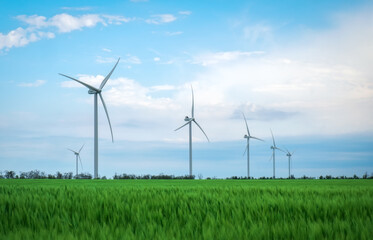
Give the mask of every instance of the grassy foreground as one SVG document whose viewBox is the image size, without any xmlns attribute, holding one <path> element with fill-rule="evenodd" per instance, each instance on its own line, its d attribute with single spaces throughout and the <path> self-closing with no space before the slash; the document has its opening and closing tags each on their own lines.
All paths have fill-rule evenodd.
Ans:
<svg viewBox="0 0 373 240">
<path fill-rule="evenodd" d="M 0 179 L 0 239 L 370 239 L 373 235 L 373 180 L 368 180 L 157 180 L 42 180 Z"/>
</svg>

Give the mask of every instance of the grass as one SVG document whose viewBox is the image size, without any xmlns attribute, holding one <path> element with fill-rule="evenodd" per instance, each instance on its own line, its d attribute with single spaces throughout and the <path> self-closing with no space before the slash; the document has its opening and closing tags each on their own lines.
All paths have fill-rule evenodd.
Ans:
<svg viewBox="0 0 373 240">
<path fill-rule="evenodd" d="M 373 180 L 367 180 L 155 180 L 42 180 L 0 179 L 0 239 L 370 239 L 373 235 Z"/>
</svg>

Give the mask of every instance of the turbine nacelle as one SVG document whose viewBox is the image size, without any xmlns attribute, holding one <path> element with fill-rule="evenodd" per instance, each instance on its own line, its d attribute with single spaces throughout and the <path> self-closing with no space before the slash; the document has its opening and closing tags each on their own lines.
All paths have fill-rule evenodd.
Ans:
<svg viewBox="0 0 373 240">
<path fill-rule="evenodd" d="M 185 116 L 184 121 L 188 121 L 187 122 L 195 120 L 193 119 L 195 118 L 191 118 L 187 116 Z"/>
<path fill-rule="evenodd" d="M 88 90 L 88 94 L 94 94 L 102 92 L 100 91 L 102 90 L 98 91 L 90 89 Z"/>
<path fill-rule="evenodd" d="M 272 150 L 276 148 L 273 146 L 271 146 L 270 149 L 272 149 Z"/>
<path fill-rule="evenodd" d="M 249 136 L 245 134 L 244 137 L 245 138 L 249 138 Z"/>
</svg>

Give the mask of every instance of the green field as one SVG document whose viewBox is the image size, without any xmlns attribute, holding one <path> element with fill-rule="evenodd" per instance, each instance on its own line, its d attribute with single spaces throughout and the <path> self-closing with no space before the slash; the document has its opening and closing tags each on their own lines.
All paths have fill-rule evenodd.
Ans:
<svg viewBox="0 0 373 240">
<path fill-rule="evenodd" d="M 42 180 L 0 179 L 0 239 L 7 239 L 373 239 L 373 180 L 199 180 Z"/>
</svg>

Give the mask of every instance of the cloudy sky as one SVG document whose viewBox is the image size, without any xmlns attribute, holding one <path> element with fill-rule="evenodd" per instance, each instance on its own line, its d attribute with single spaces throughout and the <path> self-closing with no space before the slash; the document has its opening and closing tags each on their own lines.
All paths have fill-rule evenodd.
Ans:
<svg viewBox="0 0 373 240">
<path fill-rule="evenodd" d="M 120 56 L 120 62 L 102 92 L 111 119 L 115 143 L 111 143 L 110 130 L 101 102 L 99 106 L 99 175 L 111 177 L 116 173 L 184 175 L 188 173 L 188 128 L 173 131 L 184 123 L 184 117 L 191 112 L 191 84 L 194 90 L 196 119 L 212 141 L 208 143 L 199 129 L 193 128 L 193 174 L 208 177 L 246 176 L 245 144 L 245 125 L 241 112 L 245 113 L 251 133 L 266 142 L 251 142 L 251 174 L 255 177 L 272 176 L 270 127 L 272 129 L 278 146 L 294 151 L 292 170 L 295 176 L 346 175 L 373 173 L 373 16 L 373 4 L 369 1 L 346 1 L 342 0 L 318 1 L 231 1 L 225 0 L 185 1 L 128 0 L 105 3 L 98 1 L 16 1 L 2 1 L 0 12 L 0 69 L 2 86 L 0 120 L 0 170 L 30 171 L 35 168 L 48 173 L 75 171 L 74 155 L 65 148 L 79 149 L 85 143 L 81 154 L 84 172 L 93 173 L 93 96 L 88 94 L 86 88 L 57 74 L 64 73 L 97 87 L 112 68 Z M 287 157 L 279 151 L 276 156 L 276 177 L 287 177 Z"/>
</svg>

